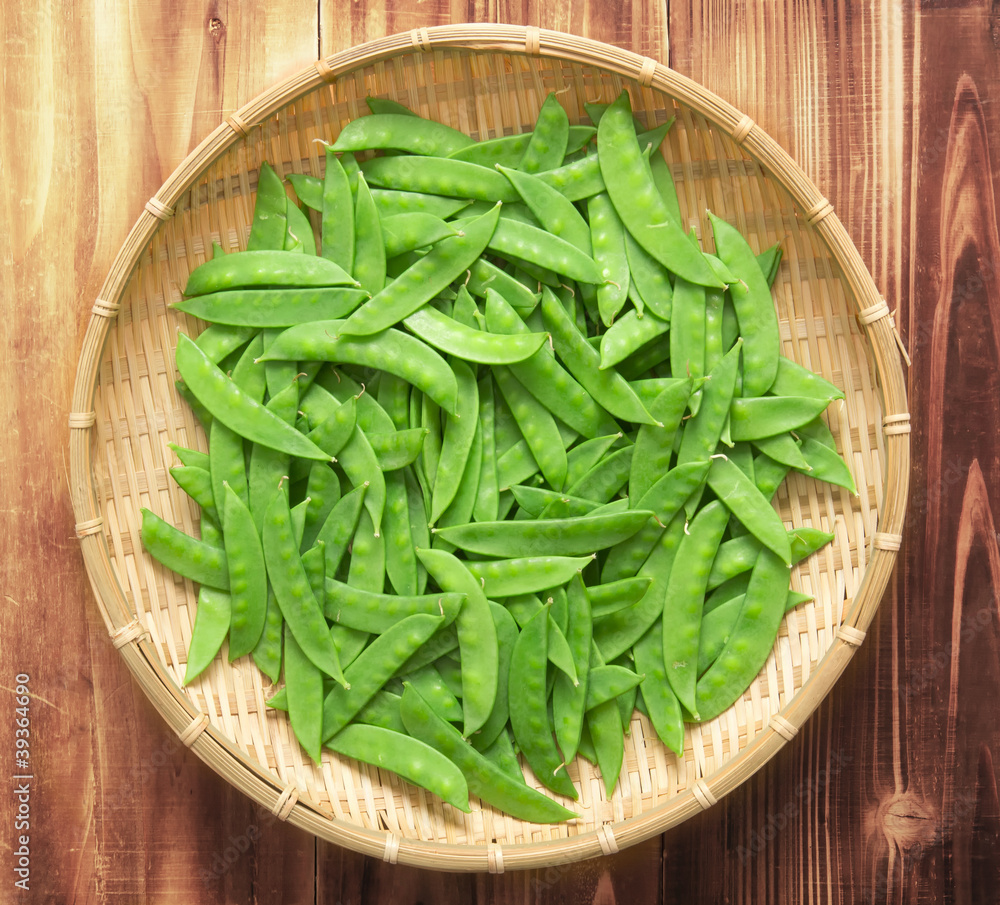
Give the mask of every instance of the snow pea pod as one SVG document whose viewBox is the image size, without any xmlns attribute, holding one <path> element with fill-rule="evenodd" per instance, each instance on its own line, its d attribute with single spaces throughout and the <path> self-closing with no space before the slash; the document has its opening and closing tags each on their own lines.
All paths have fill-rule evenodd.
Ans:
<svg viewBox="0 0 1000 905">
<path fill-rule="evenodd" d="M 692 245 L 678 223 L 672 218 L 657 190 L 634 129 L 628 94 L 624 90 L 603 115 L 598 126 L 598 157 L 602 176 L 612 203 L 630 233 L 647 252 L 671 271 L 696 284 L 707 286 L 723 285 L 698 249 Z"/>
<path fill-rule="evenodd" d="M 494 381 L 508 405 L 530 451 L 546 479 L 552 487 L 559 489 L 564 485 L 567 469 L 567 461 L 565 448 L 561 441 L 559 431 L 553 415 L 517 379 L 507 368 L 498 366 L 493 369 Z"/>
<path fill-rule="evenodd" d="M 391 328 L 372 335 L 357 336 L 346 333 L 348 321 L 334 320 L 292 326 L 277 337 L 262 357 L 263 360 L 308 360 L 337 362 L 384 370 L 405 380 L 425 393 L 448 411 L 455 411 L 458 389 L 454 374 L 444 359 L 422 341 L 400 330 Z"/>
<path fill-rule="evenodd" d="M 454 414 L 446 414 L 440 457 L 434 479 L 429 523 L 434 524 L 455 498 L 459 483 L 468 462 L 476 428 L 479 408 L 478 387 L 475 375 L 471 368 L 463 362 L 457 360 L 451 365 L 457 385 L 457 402 Z"/>
<path fill-rule="evenodd" d="M 636 532 L 653 514 L 647 510 L 632 510 L 624 512 L 601 515 L 592 515 L 569 519 L 552 519 L 536 521 L 513 521 L 481 522 L 435 530 L 435 534 L 467 551 L 492 556 L 532 556 L 542 548 L 550 555 L 574 556 L 585 555 L 611 546 Z"/>
<path fill-rule="evenodd" d="M 679 756 L 683 756 L 684 740 L 684 720 L 680 702 L 670 684 L 663 656 L 663 620 L 658 618 L 651 628 L 637 641 L 633 649 L 635 668 L 644 678 L 640 689 L 647 714 L 657 735 L 664 744 Z"/>
<path fill-rule="evenodd" d="M 636 310 L 630 310 L 614 321 L 601 338 L 600 347 L 600 366 L 602 370 L 615 366 L 626 359 L 642 347 L 660 337 L 670 329 L 670 322 L 663 319 L 651 311 L 640 316 Z"/>
<path fill-rule="evenodd" d="M 680 703 L 697 718 L 696 700 L 698 648 L 703 605 L 708 577 L 729 517 L 729 511 L 718 501 L 713 501 L 702 508 L 691 523 L 689 532 L 683 536 L 677 550 L 677 562 L 684 563 L 684 568 L 672 569 L 667 584 L 663 615 L 663 657 L 669 682 Z"/>
<path fill-rule="evenodd" d="M 790 567 L 792 561 L 789 539 L 780 517 L 756 486 L 734 463 L 724 457 L 714 457 L 707 478 L 708 485 L 727 508 L 763 545 L 771 550 Z"/>
<path fill-rule="evenodd" d="M 534 355 L 524 361 L 509 365 L 512 374 L 550 411 L 579 433 L 591 438 L 614 434 L 618 431 L 617 423 L 600 407 L 588 391 L 558 363 L 552 351 L 544 345 Z M 530 329 L 500 293 L 486 290 L 486 321 L 488 329 L 493 333 L 530 334 Z"/>
<path fill-rule="evenodd" d="M 569 136 L 569 122 L 567 114 L 554 92 L 550 92 L 541 106 L 535 126 L 524 154 L 518 165 L 518 169 L 527 173 L 536 173 L 554 168 L 560 165 L 565 155 Z"/>
<path fill-rule="evenodd" d="M 547 287 L 543 287 L 542 312 L 546 325 L 550 331 L 555 349 L 570 372 L 597 402 L 613 415 L 627 421 L 645 424 L 658 424 L 657 420 L 651 416 L 623 377 L 613 370 L 601 371 L 600 366 L 600 354 L 586 340 L 569 317 L 563 304 Z"/>
<path fill-rule="evenodd" d="M 411 154 L 444 157 L 474 144 L 473 140 L 463 133 L 446 125 L 409 114 L 393 113 L 379 113 L 353 119 L 343 128 L 331 148 L 333 152 L 391 149 L 405 151 Z"/>
<path fill-rule="evenodd" d="M 169 569 L 202 585 L 228 591 L 229 587 L 228 566 L 224 550 L 186 534 L 147 509 L 141 508 L 142 524 L 140 533 L 144 547 L 148 553 Z"/>
<path fill-rule="evenodd" d="M 187 685 L 201 674 L 215 658 L 228 634 L 231 616 L 231 604 L 230 595 L 226 592 L 202 585 L 199 589 L 195 620 L 187 653 L 187 662 L 183 684 Z"/>
<path fill-rule="evenodd" d="M 500 598 L 538 592 L 564 584 L 592 561 L 593 557 L 566 557 L 539 555 L 481 562 L 471 561 L 466 564 L 470 573 L 483 584 L 484 592 L 491 598 Z"/>
<path fill-rule="evenodd" d="M 512 778 L 493 764 L 464 739 L 457 729 L 438 717 L 411 685 L 404 689 L 400 708 L 403 721 L 409 733 L 423 740 L 457 764 L 465 776 L 472 794 L 515 818 L 536 823 L 558 823 L 577 816 L 576 814 L 524 783 Z"/>
<path fill-rule="evenodd" d="M 268 574 L 281 613 L 306 656 L 325 674 L 344 684 L 345 680 L 337 652 L 326 626 L 321 606 L 313 594 L 299 551 L 300 540 L 295 535 L 288 503 L 283 493 L 275 493 L 265 516 L 262 539 Z"/>
<path fill-rule="evenodd" d="M 267 327 L 285 327 L 305 321 L 325 320 L 346 317 L 370 296 L 362 290 L 342 287 L 319 287 L 310 289 L 240 289 L 207 293 L 173 303 L 169 306 L 214 323 L 258 328 Z"/>
<path fill-rule="evenodd" d="M 284 241 L 287 222 L 286 218 L 287 196 L 281 179 L 265 160 L 259 168 L 253 220 L 247 246 L 247 250 L 268 249 L 282 249 Z"/>
<path fill-rule="evenodd" d="M 741 337 L 744 341 L 744 380 L 742 396 L 760 396 L 769 390 L 776 376 L 780 354 L 780 345 L 777 315 L 769 287 L 756 261 L 753 251 L 737 229 L 719 218 L 710 214 L 717 251 L 722 261 L 740 279 L 727 287 L 736 312 Z"/>
<path fill-rule="evenodd" d="M 437 750 L 413 737 L 379 726 L 356 723 L 345 727 L 335 735 L 325 740 L 324 745 L 337 753 L 393 772 L 412 783 L 431 792 L 459 810 L 467 813 L 471 811 L 468 801 L 468 785 L 459 768 Z"/>
<path fill-rule="evenodd" d="M 272 413 L 242 390 L 215 365 L 204 354 L 186 334 L 179 334 L 176 357 L 178 369 L 186 383 L 216 419 L 237 433 L 255 442 L 302 458 L 326 460 L 330 457 L 300 433 Z"/>
<path fill-rule="evenodd" d="M 302 651 L 288 625 L 286 623 L 284 641 L 284 671 L 288 713 L 293 732 L 302 747 L 317 764 L 321 761 L 321 750 L 323 687 L 323 674 Z"/>
<path fill-rule="evenodd" d="M 484 364 L 504 365 L 523 361 L 536 353 L 547 338 L 545 333 L 503 334 L 490 333 L 468 327 L 429 306 L 425 306 L 404 319 L 403 324 L 411 332 L 430 345 L 464 360 Z"/>
<path fill-rule="evenodd" d="M 487 599 L 480 583 L 468 570 L 463 562 L 446 551 L 419 549 L 416 554 L 428 572 L 442 590 L 465 594 L 467 598 L 455 621 L 463 664 L 462 681 L 464 719 L 463 734 L 468 738 L 483 726 L 493 710 L 498 685 L 499 661 L 496 628 Z"/>
<path fill-rule="evenodd" d="M 201 265 L 191 273 L 184 291 L 185 296 L 190 296 L 231 289 L 268 286 L 283 287 L 359 286 L 357 282 L 339 265 L 324 258 L 297 254 L 282 250 L 262 250 L 236 252 L 220 258 L 215 258 Z"/>
<path fill-rule="evenodd" d="M 389 189 L 410 190 L 427 194 L 503 203 L 519 201 L 518 196 L 506 178 L 496 171 L 457 159 L 414 155 L 406 156 L 374 158 L 361 163 L 361 170 L 371 185 Z"/>
<path fill-rule="evenodd" d="M 334 686 L 323 702 L 323 739 L 324 745 L 351 721 L 355 715 L 389 680 L 404 663 L 430 638 L 443 622 L 443 617 L 424 614 L 416 614 L 405 618 L 374 639 L 345 670 L 346 684 Z"/>
<path fill-rule="evenodd" d="M 466 224 L 463 234 L 441 240 L 430 251 L 351 315 L 340 329 L 342 333 L 356 335 L 370 335 L 391 326 L 416 311 L 470 267 L 486 247 L 497 225 L 499 217 L 499 205 L 491 211 Z"/>
<path fill-rule="evenodd" d="M 741 696 L 764 664 L 773 646 L 775 637 L 784 614 L 790 573 L 782 558 L 765 548 L 751 574 L 745 601 L 723 651 L 698 681 L 697 692 L 697 711 L 701 720 L 709 720 L 721 713 Z"/>
<path fill-rule="evenodd" d="M 355 196 L 354 225 L 355 243 L 352 274 L 370 297 L 378 293 L 386 286 L 386 253 L 380 219 L 364 175 L 360 173 Z"/>
<path fill-rule="evenodd" d="M 258 642 L 264 626 L 267 600 L 267 577 L 264 555 L 259 534 L 249 509 L 232 488 L 225 484 L 225 498 L 223 502 L 225 513 L 225 532 L 224 536 L 231 597 L 231 618 L 229 652 L 230 661 L 251 652 Z"/>
<path fill-rule="evenodd" d="M 606 326 L 610 327 L 626 301 L 630 281 L 629 264 L 625 246 L 624 227 L 606 192 L 602 192 L 588 198 L 587 205 L 594 259 L 597 263 L 602 281 L 597 288 L 597 300 L 601 319 Z M 604 362 L 602 341 L 602 367 Z"/>
<path fill-rule="evenodd" d="M 824 411 L 828 404 L 828 399 L 799 396 L 765 396 L 763 397 L 735 398 L 730 405 L 730 424 L 731 436 L 734 441 L 753 440 L 793 430 L 811 421 Z"/>
<path fill-rule="evenodd" d="M 517 694 L 511 693 L 509 703 L 511 726 L 517 743 L 536 776 L 546 787 L 575 800 L 578 794 L 566 771 L 553 735 L 548 713 L 546 684 L 549 613 L 546 607 L 536 613 L 523 628 L 515 644 L 511 659 L 511 673 L 518 677 Z"/>
</svg>

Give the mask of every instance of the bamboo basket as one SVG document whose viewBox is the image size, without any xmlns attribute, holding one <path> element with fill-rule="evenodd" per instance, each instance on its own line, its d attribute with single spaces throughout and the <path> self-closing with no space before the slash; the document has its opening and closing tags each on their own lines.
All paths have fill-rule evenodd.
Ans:
<svg viewBox="0 0 1000 905">
<path fill-rule="evenodd" d="M 224 778 L 282 819 L 340 845 L 386 860 L 448 871 L 497 871 L 553 865 L 616 852 L 712 806 L 766 763 L 817 708 L 861 643 L 886 587 L 901 539 L 909 472 L 909 424 L 899 342 L 889 310 L 831 205 L 782 149 L 746 115 L 658 62 L 605 44 L 545 30 L 503 25 L 460 25 L 417 29 L 325 58 L 247 104 L 209 135 L 144 206 L 96 299 L 79 361 L 70 419 L 71 487 L 84 560 L 111 639 L 149 698 L 179 737 Z M 332 140 L 346 121 L 366 113 L 366 95 L 390 97 L 480 139 L 531 129 L 545 94 L 554 89 L 574 122 L 586 122 L 583 101 L 609 101 L 627 87 L 636 113 L 649 127 L 677 116 L 664 147 L 678 187 L 685 226 L 710 239 L 706 208 L 735 223 L 758 251 L 780 240 L 786 254 L 775 288 L 783 352 L 845 389 L 846 399 L 828 410 L 828 420 L 855 478 L 859 496 L 793 474 L 776 497 L 785 524 L 810 524 L 835 532 L 835 542 L 793 569 L 792 586 L 816 597 L 787 615 L 767 663 L 743 698 L 715 720 L 687 727 L 683 758 L 665 749 L 642 714 L 634 713 L 620 782 L 609 800 L 597 770 L 580 758 L 569 768 L 580 794 L 580 820 L 544 827 L 513 819 L 473 800 L 473 813 L 464 815 L 392 775 L 326 752 L 319 769 L 300 751 L 283 714 L 268 711 L 269 682 L 246 657 L 231 664 L 221 655 L 192 686 L 181 688 L 196 599 L 193 586 L 159 566 L 141 550 L 139 508 L 146 505 L 191 534 L 198 531 L 198 513 L 166 472 L 174 461 L 167 442 L 207 449 L 206 438 L 173 386 L 176 330 L 197 331 L 197 323 L 167 307 L 216 240 L 228 251 L 245 246 L 252 218 L 256 173 L 265 158 L 278 172 L 322 175 L 323 153 L 315 138 Z"/>
</svg>

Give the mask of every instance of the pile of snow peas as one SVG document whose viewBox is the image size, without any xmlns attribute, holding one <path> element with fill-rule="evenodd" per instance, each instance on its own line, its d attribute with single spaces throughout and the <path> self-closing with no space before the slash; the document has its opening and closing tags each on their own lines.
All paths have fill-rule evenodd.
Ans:
<svg viewBox="0 0 1000 905">
<path fill-rule="evenodd" d="M 227 644 L 229 660 L 250 656 L 277 687 L 268 705 L 286 712 L 301 747 L 317 763 L 324 748 L 392 771 L 467 812 L 471 795 L 513 816 L 538 823 L 566 821 L 574 812 L 525 782 L 519 753 L 540 783 L 568 803 L 579 797 L 568 767 L 578 755 L 598 766 L 609 797 L 618 780 L 633 712 L 642 712 L 665 745 L 682 755 L 685 721 L 711 720 L 741 696 L 766 661 L 785 612 L 807 598 L 790 590 L 790 567 L 833 539 L 817 527 L 786 527 L 771 501 L 790 470 L 855 491 L 822 413 L 840 390 L 782 355 L 771 285 L 780 267 L 780 247 L 756 253 L 735 227 L 711 214 L 714 254 L 684 230 L 671 171 L 659 148 L 670 124 L 644 131 L 625 91 L 613 103 L 587 105 L 593 125 L 573 125 L 554 94 L 545 99 L 533 131 L 480 142 L 387 100 L 368 99 L 372 114 L 350 122 L 325 150 L 325 177 L 281 177 L 262 164 L 247 250 L 215 255 L 192 272 L 177 309 L 210 324 L 195 337 L 177 335 L 178 385 L 206 429 L 208 453 L 176 446 L 175 480 L 201 508 L 200 538 L 187 535 L 145 509 L 141 535 L 148 554 L 200 586 L 184 682 L 197 678 Z"/>
</svg>

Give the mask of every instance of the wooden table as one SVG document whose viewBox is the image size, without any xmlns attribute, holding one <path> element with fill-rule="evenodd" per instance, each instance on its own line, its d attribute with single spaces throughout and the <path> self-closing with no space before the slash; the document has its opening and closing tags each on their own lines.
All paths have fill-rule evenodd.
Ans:
<svg viewBox="0 0 1000 905">
<path fill-rule="evenodd" d="M 991 503 L 1000 482 L 1000 306 L 997 183 L 1000 20 L 987 4 L 842 1 L 819 4 L 741 0 L 731 3 L 452 4 L 434 0 L 294 0 L 236 3 L 45 0 L 35 4 L 5 4 L 0 153 L 4 222 L 2 391 L 8 426 L 0 443 L 0 543 L 4 552 L 0 685 L 11 693 L 0 729 L 4 768 L 13 771 L 17 674 L 30 675 L 31 828 L 15 830 L 16 796 L 0 795 L 0 901 L 341 903 L 841 901 L 846 902 L 996 902 L 1000 893 L 1000 810 L 992 749 L 1000 749 L 999 547 Z M 767 768 L 710 810 L 662 836 L 615 856 L 560 868 L 494 876 L 449 875 L 384 864 L 320 842 L 258 810 L 180 744 L 138 689 L 109 641 L 81 563 L 67 485 L 69 399 L 84 330 L 94 298 L 131 223 L 168 174 L 217 123 L 272 83 L 326 55 L 384 34 L 460 21 L 506 21 L 576 32 L 663 60 L 744 110 L 786 147 L 832 202 L 884 293 L 914 360 L 908 372 L 914 464 L 909 514 L 899 566 L 865 643 L 830 697 Z M 30 895 L 13 888 L 17 835 L 30 835 Z"/>
</svg>

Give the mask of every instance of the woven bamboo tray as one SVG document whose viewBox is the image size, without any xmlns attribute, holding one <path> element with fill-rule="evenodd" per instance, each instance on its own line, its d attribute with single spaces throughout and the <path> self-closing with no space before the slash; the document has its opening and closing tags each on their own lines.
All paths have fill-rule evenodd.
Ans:
<svg viewBox="0 0 1000 905">
<path fill-rule="evenodd" d="M 903 523 L 909 471 L 909 425 L 899 348 L 890 313 L 833 208 L 782 149 L 746 115 L 657 62 L 614 47 L 554 32 L 513 26 L 462 25 L 419 29 L 373 42 L 316 63 L 243 107 L 207 137 L 148 202 L 118 255 L 93 309 L 78 368 L 70 419 L 71 482 L 77 526 L 90 579 L 113 642 L 150 699 L 179 737 L 222 776 L 277 815 L 325 839 L 385 860 L 456 872 L 538 867 L 611 853 L 663 831 L 708 807 L 748 778 L 790 740 L 828 692 L 865 636 L 893 568 Z M 574 122 L 585 122 L 584 101 L 611 101 L 625 86 L 647 127 L 677 116 L 664 147 L 678 187 L 684 220 L 711 247 L 706 208 L 736 224 L 758 251 L 780 240 L 786 255 L 775 288 L 784 354 L 818 371 L 847 393 L 826 415 L 857 483 L 858 496 L 795 474 L 780 490 L 776 501 L 787 525 L 811 524 L 836 533 L 834 542 L 793 570 L 792 586 L 816 597 L 787 615 L 767 664 L 741 700 L 714 721 L 688 727 L 683 759 L 665 749 L 640 713 L 633 717 L 621 780 L 608 800 L 597 770 L 581 759 L 569 767 L 580 793 L 578 822 L 554 826 L 528 825 L 477 803 L 466 816 L 387 773 L 326 753 L 320 770 L 301 752 L 283 714 L 267 711 L 268 683 L 248 657 L 231 664 L 221 655 L 191 687 L 180 688 L 196 609 L 194 587 L 156 564 L 141 550 L 139 509 L 146 505 L 191 534 L 198 531 L 198 512 L 167 474 L 174 461 L 168 442 L 207 449 L 206 438 L 173 386 L 176 330 L 197 331 L 199 324 L 167 307 L 216 240 L 228 251 L 244 247 L 251 223 L 257 169 L 265 158 L 281 173 L 322 174 L 324 155 L 314 138 L 332 140 L 346 121 L 366 113 L 366 95 L 390 97 L 480 139 L 531 129 L 545 94 L 554 89 Z"/>
</svg>

